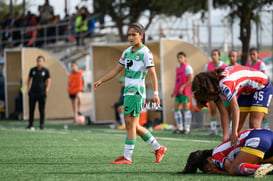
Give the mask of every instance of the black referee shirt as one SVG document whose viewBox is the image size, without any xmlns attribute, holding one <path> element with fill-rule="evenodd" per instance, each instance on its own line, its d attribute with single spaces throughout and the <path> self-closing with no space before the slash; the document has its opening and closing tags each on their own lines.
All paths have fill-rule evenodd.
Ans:
<svg viewBox="0 0 273 181">
<path fill-rule="evenodd" d="M 31 68 L 31 69 L 29 73 L 29 78 L 32 78 L 32 82 L 30 90 L 30 93 L 39 94 L 45 95 L 46 87 L 46 81 L 49 77 L 50 79 L 50 74 L 48 69 L 43 67 L 40 71 L 37 67 L 38 66 Z"/>
</svg>

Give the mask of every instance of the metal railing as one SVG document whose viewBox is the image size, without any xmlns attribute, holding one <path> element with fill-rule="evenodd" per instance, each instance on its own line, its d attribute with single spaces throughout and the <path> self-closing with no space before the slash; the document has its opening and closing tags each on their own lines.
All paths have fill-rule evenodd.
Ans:
<svg viewBox="0 0 273 181">
<path fill-rule="evenodd" d="M 0 50 L 2 54 L 4 49 L 4 48 L 17 47 L 40 47 L 45 48 L 49 45 L 61 41 L 65 41 L 65 46 L 75 45 L 76 41 L 77 35 L 75 31 L 73 31 L 74 24 L 73 20 L 69 22 L 61 22 L 54 24 L 50 24 L 33 26 L 29 27 L 13 28 L 9 28 L 4 30 L 0 30 Z M 94 30 L 89 30 L 81 34 L 82 37 L 95 36 L 99 36 L 98 34 L 94 34 Z M 33 34 L 38 34 L 34 37 Z"/>
</svg>

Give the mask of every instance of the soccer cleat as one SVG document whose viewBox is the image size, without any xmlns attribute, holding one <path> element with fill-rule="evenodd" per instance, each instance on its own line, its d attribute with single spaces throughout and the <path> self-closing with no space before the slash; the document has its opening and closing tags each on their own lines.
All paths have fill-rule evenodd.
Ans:
<svg viewBox="0 0 273 181">
<path fill-rule="evenodd" d="M 123 156 L 121 157 L 120 157 L 113 162 L 110 162 L 110 164 L 132 164 L 132 161 L 128 160 Z"/>
<path fill-rule="evenodd" d="M 210 136 L 216 136 L 217 134 L 217 130 L 212 130 L 210 131 L 209 131 L 207 135 Z"/>
<path fill-rule="evenodd" d="M 273 169 L 273 165 L 268 163 L 269 164 L 263 164 L 255 171 L 254 176 L 256 178 L 260 178 L 264 176 L 268 173 L 272 171 Z"/>
<path fill-rule="evenodd" d="M 160 163 L 162 160 L 167 151 L 167 148 L 165 146 L 161 146 L 158 150 L 155 151 L 156 159 L 154 163 Z"/>
<path fill-rule="evenodd" d="M 32 125 L 28 125 L 25 129 L 27 130 L 34 131 L 35 129 Z"/>
<path fill-rule="evenodd" d="M 116 128 L 119 130 L 125 130 L 127 128 L 123 125 L 121 125 Z"/>
<path fill-rule="evenodd" d="M 183 134 L 185 132 L 183 131 L 178 129 L 174 131 L 173 134 Z"/>
<path fill-rule="evenodd" d="M 44 130 L 44 125 L 40 125 L 40 130 Z"/>
</svg>

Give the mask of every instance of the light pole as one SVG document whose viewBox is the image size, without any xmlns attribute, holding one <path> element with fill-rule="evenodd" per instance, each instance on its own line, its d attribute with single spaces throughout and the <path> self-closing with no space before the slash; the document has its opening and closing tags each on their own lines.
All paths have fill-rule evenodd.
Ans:
<svg viewBox="0 0 273 181">
<path fill-rule="evenodd" d="M 212 41 L 211 32 L 211 18 L 212 4 L 212 0 L 208 0 L 208 54 L 210 54 Z"/>
</svg>

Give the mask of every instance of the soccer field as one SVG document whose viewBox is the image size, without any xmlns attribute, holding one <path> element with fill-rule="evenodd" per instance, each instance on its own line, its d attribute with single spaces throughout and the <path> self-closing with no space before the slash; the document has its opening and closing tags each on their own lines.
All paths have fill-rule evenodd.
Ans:
<svg viewBox="0 0 273 181">
<path fill-rule="evenodd" d="M 170 131 L 153 131 L 152 133 L 158 140 L 160 144 L 164 145 L 168 148 L 168 152 L 161 163 L 153 163 L 156 157 L 149 152 L 150 146 L 143 142 L 141 138 L 137 138 L 137 142 L 133 156 L 133 164 L 129 165 L 112 165 L 108 163 L 122 155 L 125 139 L 126 131 L 122 131 L 100 126 L 84 126 L 68 124 L 68 129 L 64 129 L 64 124 L 58 123 L 46 123 L 46 130 L 25 131 L 26 122 L 4 121 L 0 121 L 0 180 L 99 180 L 142 180 L 140 181 L 153 180 L 161 181 L 168 180 L 196 180 L 205 181 L 244 180 L 255 179 L 251 177 L 236 177 L 217 175 L 205 175 L 198 171 L 198 174 L 178 175 L 174 173 L 182 170 L 186 162 L 187 157 L 191 151 L 199 149 L 208 149 L 212 148 L 221 142 L 221 136 L 213 137 L 204 136 L 206 131 L 192 131 L 190 135 L 175 135 Z M 273 175 L 269 175 L 257 180 L 269 180 L 273 179 Z"/>
</svg>

